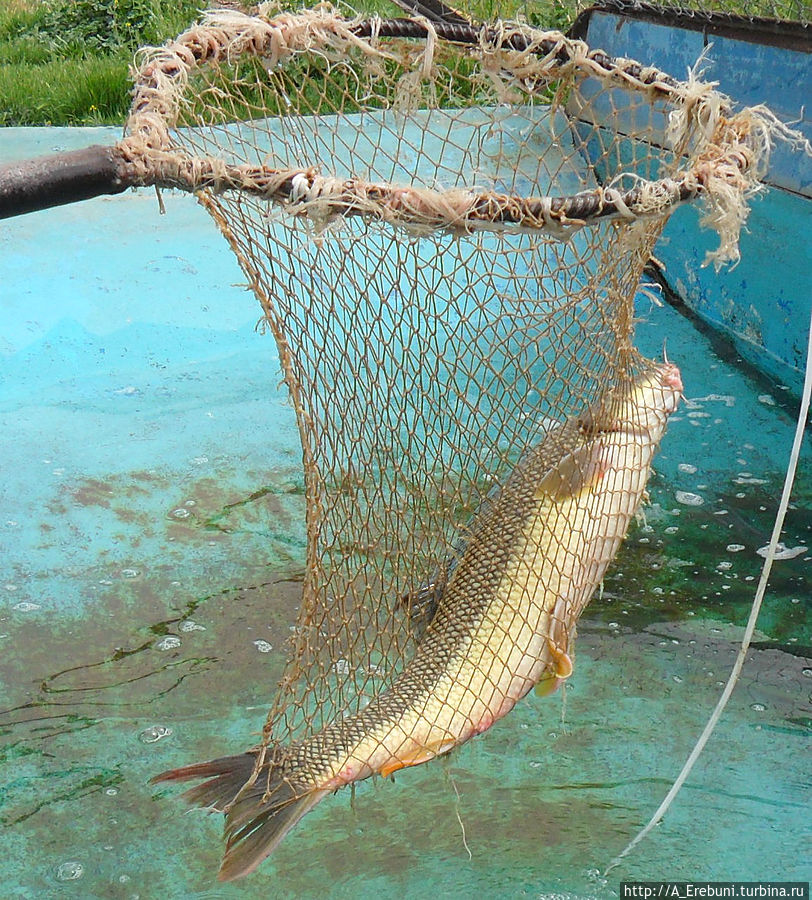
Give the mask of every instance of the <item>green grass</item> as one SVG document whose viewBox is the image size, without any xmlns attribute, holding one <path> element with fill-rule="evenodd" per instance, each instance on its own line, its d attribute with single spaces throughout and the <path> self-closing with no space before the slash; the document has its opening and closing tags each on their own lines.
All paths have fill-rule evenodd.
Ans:
<svg viewBox="0 0 812 900">
<path fill-rule="evenodd" d="M 194 21 L 205 0 L 0 0 L 0 126 L 25 125 L 77 125 L 122 124 L 129 106 L 130 83 L 128 70 L 138 45 L 160 43 L 180 33 Z M 533 23 L 555 28 L 567 24 L 562 0 L 508 0 L 507 4 L 490 0 L 477 0 L 463 6 L 475 20 L 491 20 L 498 14 L 507 17 L 521 14 Z M 399 15 L 397 8 L 386 0 L 364 0 L 356 5 L 365 15 L 376 11 L 386 18 Z"/>
<path fill-rule="evenodd" d="M 2 0 L 0 7 L 0 126 L 26 125 L 121 124 L 129 106 L 130 81 L 128 71 L 138 45 L 161 43 L 186 28 L 195 18 L 202 1 L 196 0 Z"/>
<path fill-rule="evenodd" d="M 129 104 L 130 81 L 126 70 L 130 54 L 125 55 L 105 55 L 98 58 L 51 60 L 38 64 L 26 62 L 12 65 L 0 64 L 0 125 L 75 125 L 123 123 Z"/>
</svg>

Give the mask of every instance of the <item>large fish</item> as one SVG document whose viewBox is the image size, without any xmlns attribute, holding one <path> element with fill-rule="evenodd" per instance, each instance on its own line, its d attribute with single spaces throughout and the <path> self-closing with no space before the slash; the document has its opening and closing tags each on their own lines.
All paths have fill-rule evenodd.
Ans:
<svg viewBox="0 0 812 900">
<path fill-rule="evenodd" d="M 571 674 L 575 624 L 613 558 L 642 499 L 652 460 L 671 412 L 675 411 L 682 393 L 680 373 L 673 364 L 653 365 L 597 407 L 548 431 L 510 475 L 498 495 L 483 508 L 440 590 L 435 592 L 435 608 L 411 662 L 393 683 L 353 717 L 339 719 L 303 742 L 280 752 L 263 748 L 162 773 L 154 781 L 208 780 L 182 795 L 192 804 L 226 813 L 226 851 L 218 877 L 226 881 L 250 873 L 273 850 L 292 827 L 327 794 L 352 782 L 430 761 L 484 731 L 504 715 L 536 684 L 550 691 Z"/>
</svg>

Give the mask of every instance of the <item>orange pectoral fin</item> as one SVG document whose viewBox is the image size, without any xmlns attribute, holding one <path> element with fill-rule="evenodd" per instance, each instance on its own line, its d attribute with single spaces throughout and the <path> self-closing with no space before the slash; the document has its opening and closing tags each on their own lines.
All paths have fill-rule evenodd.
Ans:
<svg viewBox="0 0 812 900">
<path fill-rule="evenodd" d="M 551 656 L 552 664 L 552 671 L 545 674 L 536 685 L 535 690 L 536 695 L 543 697 L 554 693 L 563 681 L 571 676 L 574 668 L 572 660 L 568 653 L 560 648 L 552 639 L 548 638 L 547 641 Z"/>
<path fill-rule="evenodd" d="M 450 741 L 445 741 L 422 745 L 415 745 L 409 751 L 400 752 L 381 767 L 380 773 L 384 778 L 401 769 L 425 763 L 450 750 L 454 743 Z"/>
<path fill-rule="evenodd" d="M 570 656 L 548 637 L 548 643 L 554 666 L 555 673 L 558 678 L 563 680 L 570 677 L 573 672 L 573 663 Z"/>
</svg>

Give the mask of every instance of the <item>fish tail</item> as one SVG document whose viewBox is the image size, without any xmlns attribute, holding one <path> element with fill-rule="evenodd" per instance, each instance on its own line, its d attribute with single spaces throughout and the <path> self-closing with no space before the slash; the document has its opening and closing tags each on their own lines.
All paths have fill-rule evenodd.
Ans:
<svg viewBox="0 0 812 900">
<path fill-rule="evenodd" d="M 226 813 L 225 827 L 226 849 L 218 876 L 218 880 L 229 881 L 250 873 L 272 852 L 285 836 L 329 791 L 308 785 L 297 784 L 284 776 L 279 768 L 267 762 L 254 780 L 256 752 L 249 752 L 166 771 L 154 777 L 150 783 L 208 779 L 185 792 L 180 797 L 192 805 Z"/>
</svg>

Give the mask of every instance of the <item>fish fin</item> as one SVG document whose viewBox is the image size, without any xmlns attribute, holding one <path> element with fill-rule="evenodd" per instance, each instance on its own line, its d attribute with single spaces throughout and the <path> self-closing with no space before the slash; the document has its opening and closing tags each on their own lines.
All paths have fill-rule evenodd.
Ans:
<svg viewBox="0 0 812 900">
<path fill-rule="evenodd" d="M 271 853 L 295 824 L 330 791 L 299 785 L 286 779 L 276 767 L 271 767 L 269 779 L 267 765 L 261 770 L 257 779 L 249 784 L 257 758 L 254 751 L 162 772 L 152 779 L 150 783 L 208 779 L 203 783 L 188 790 L 180 796 L 192 805 L 226 813 L 225 831 L 226 849 L 218 876 L 221 881 L 233 880 L 251 872 Z"/>
<path fill-rule="evenodd" d="M 447 752 L 455 746 L 455 741 L 445 740 L 424 745 L 416 745 L 410 750 L 406 752 L 400 752 L 381 767 L 379 774 L 385 778 L 401 769 L 425 763 Z"/>
<path fill-rule="evenodd" d="M 593 484 L 604 472 L 600 457 L 599 448 L 593 442 L 577 448 L 563 457 L 557 466 L 545 474 L 536 487 L 535 498 L 539 500 L 549 498 L 557 501 L 575 496 Z"/>
<path fill-rule="evenodd" d="M 562 683 L 561 679 L 553 673 L 548 673 L 541 678 L 537 683 L 534 689 L 535 696 L 546 697 L 554 693 Z"/>
<path fill-rule="evenodd" d="M 153 777 L 149 783 L 184 781 L 199 779 L 208 779 L 203 783 L 184 792 L 180 797 L 191 805 L 216 811 L 225 812 L 228 806 L 237 796 L 251 776 L 256 758 L 254 753 L 244 753 L 169 770 Z"/>
<path fill-rule="evenodd" d="M 552 661 L 552 671 L 547 671 L 537 683 L 534 690 L 537 696 L 544 697 L 554 693 L 563 682 L 572 675 L 574 668 L 572 657 L 549 637 L 547 641 Z"/>
<path fill-rule="evenodd" d="M 226 849 L 218 875 L 220 881 L 234 880 L 252 872 L 276 847 L 301 818 L 318 804 L 331 791 L 296 784 L 285 779 L 272 768 L 269 780 L 265 769 L 255 784 L 247 785 L 227 811 L 225 829 Z"/>
<path fill-rule="evenodd" d="M 550 639 L 548 637 L 548 643 L 554 667 L 555 674 L 557 678 L 563 680 L 571 676 L 574 668 L 572 660 L 568 653 Z"/>
</svg>

